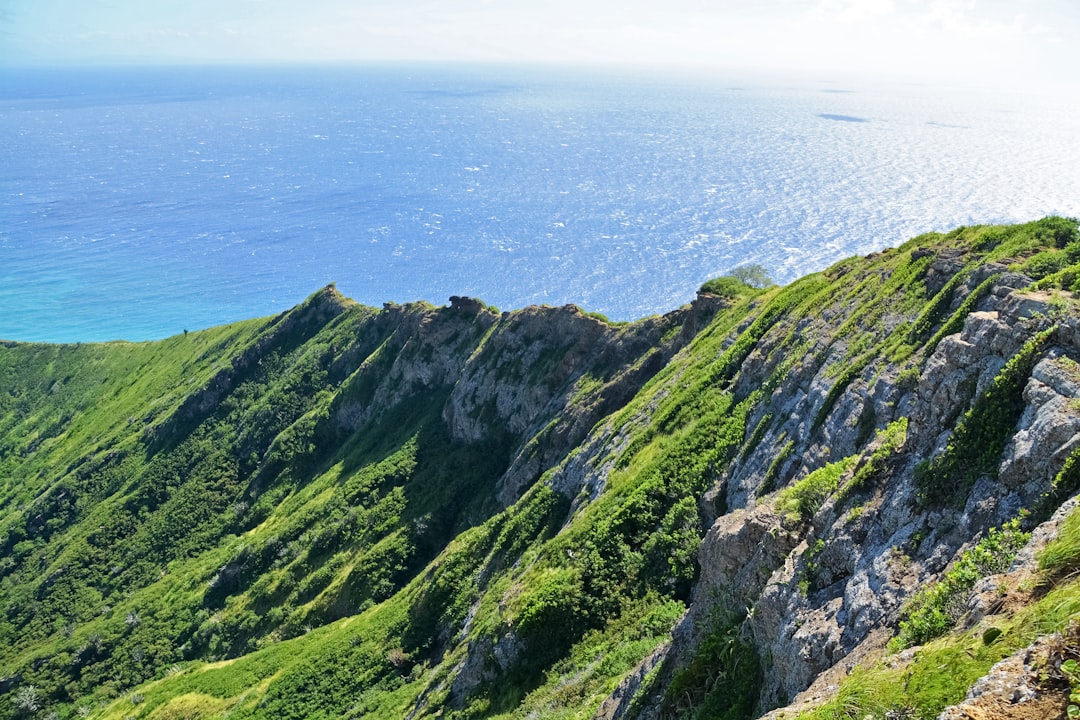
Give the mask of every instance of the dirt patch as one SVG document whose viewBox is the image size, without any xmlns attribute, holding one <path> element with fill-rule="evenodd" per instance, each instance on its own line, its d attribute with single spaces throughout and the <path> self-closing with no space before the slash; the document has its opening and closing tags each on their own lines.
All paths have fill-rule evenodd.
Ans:
<svg viewBox="0 0 1080 720">
<path fill-rule="evenodd" d="M 1044 636 L 1029 647 L 1014 654 L 998 663 L 971 688 L 968 699 L 962 704 L 948 708 L 940 715 L 940 720 L 1064 720 L 1068 717 L 1070 678 L 1062 668 L 1067 661 L 1080 659 L 1080 625 L 1073 625 L 1065 633 Z"/>
<path fill-rule="evenodd" d="M 999 696 L 982 696 L 963 705 L 948 709 L 941 717 L 950 720 L 1065 720 L 1067 716 L 1068 691 L 1060 690 L 1044 694 L 1016 703 Z"/>
</svg>

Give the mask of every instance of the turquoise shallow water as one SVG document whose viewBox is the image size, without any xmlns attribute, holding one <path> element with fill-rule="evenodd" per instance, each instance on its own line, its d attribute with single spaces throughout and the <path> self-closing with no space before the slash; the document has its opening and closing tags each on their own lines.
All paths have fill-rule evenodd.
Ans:
<svg viewBox="0 0 1080 720">
<path fill-rule="evenodd" d="M 386 65 L 348 68 L 315 67 L 35 70 L 0 70 L 0 338 L 55 341 L 146 339 L 283 310 L 332 280 L 348 296 L 369 304 L 424 299 L 443 304 L 451 294 L 470 294 L 506 309 L 533 303 L 575 303 L 622 320 L 670 310 L 689 300 L 701 281 L 747 261 L 762 263 L 782 282 L 846 256 L 897 244 L 920 232 L 974 223 L 1028 220 L 1050 213 L 1080 215 L 1080 128 L 1076 102 L 912 86 L 864 86 L 821 81 L 784 82 L 735 76 L 653 76 L 549 69 Z"/>
</svg>

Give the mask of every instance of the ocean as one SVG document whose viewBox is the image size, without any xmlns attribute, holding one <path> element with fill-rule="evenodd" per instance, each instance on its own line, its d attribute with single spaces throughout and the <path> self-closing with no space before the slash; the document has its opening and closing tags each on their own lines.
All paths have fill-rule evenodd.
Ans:
<svg viewBox="0 0 1080 720">
<path fill-rule="evenodd" d="M 923 232 L 979 223 L 1026 221 L 1049 214 L 1080 215 L 1080 100 L 930 86 L 751 76 L 737 73 L 664 74 L 592 69 L 391 64 L 358 66 L 0 69 L 0 339 L 60 342 L 152 339 L 222 323 L 281 312 L 330 282 L 365 305 L 422 300 L 444 305 L 450 295 L 472 295 L 503 309 L 572 303 L 622 321 L 665 312 L 690 301 L 701 282 L 745 263 L 760 263 L 780 283 L 848 257 L 896 245 Z"/>
</svg>

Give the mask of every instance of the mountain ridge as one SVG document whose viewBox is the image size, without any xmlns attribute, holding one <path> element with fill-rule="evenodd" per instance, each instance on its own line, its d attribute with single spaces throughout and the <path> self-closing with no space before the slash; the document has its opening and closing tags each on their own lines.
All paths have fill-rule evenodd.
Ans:
<svg viewBox="0 0 1080 720">
<path fill-rule="evenodd" d="M 3 601 L 0 713 L 65 717 L 756 717 L 779 708 L 824 713 L 846 691 L 822 690 L 847 661 L 859 679 L 873 678 L 878 657 L 920 674 L 918 653 L 883 655 L 885 643 L 946 643 L 959 617 L 945 622 L 944 641 L 917 636 L 919 588 L 941 586 L 975 547 L 998 558 L 989 579 L 1039 523 L 1044 546 L 1067 519 L 1057 508 L 1080 486 L 1080 340 L 1076 299 L 1080 244 L 1075 221 L 1051 218 L 1018 226 L 982 226 L 920 236 L 898 248 L 842 262 L 783 287 L 757 288 L 737 283 L 665 315 L 615 325 L 571 306 L 499 312 L 471 299 L 365 308 L 327 287 L 286 313 L 149 343 L 72 346 L 5 344 L 0 349 L 0 591 Z M 929 717 L 962 700 L 971 680 L 961 672 L 948 691 L 859 708 Z M 965 672 L 983 674 L 1029 633 L 1018 628 L 981 648 Z M 1065 632 L 1073 609 L 1043 629 Z"/>
</svg>

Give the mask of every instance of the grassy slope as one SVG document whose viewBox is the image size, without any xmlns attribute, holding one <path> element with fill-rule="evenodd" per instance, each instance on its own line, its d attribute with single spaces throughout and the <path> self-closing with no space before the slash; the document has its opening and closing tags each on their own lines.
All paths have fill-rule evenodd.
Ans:
<svg viewBox="0 0 1080 720">
<path fill-rule="evenodd" d="M 303 307 L 283 319 L 257 321 L 153 343 L 100 346 L 11 346 L 2 355 L 9 394 L 4 407 L 4 579 L 0 588 L 6 613 L 0 632 L 5 642 L 4 675 L 58 703 L 108 697 L 190 658 L 234 657 L 359 609 L 390 594 L 455 532 L 491 511 L 492 484 L 507 458 L 494 447 L 452 448 L 437 420 L 442 394 L 413 400 L 379 434 L 358 436 L 313 457 L 315 437 L 339 386 L 346 393 L 361 381 L 348 368 L 382 345 L 393 326 L 372 327 L 371 312 L 322 294 L 309 299 L 307 307 L 334 306 L 305 320 Z"/>
<path fill-rule="evenodd" d="M 323 292 L 283 319 L 255 321 L 145 344 L 0 347 L 0 607 L 0 713 L 16 714 L 17 689 L 34 686 L 42 706 L 64 717 L 87 711 L 106 717 L 401 717 L 416 708 L 418 717 L 589 717 L 628 670 L 664 640 L 689 597 L 702 528 L 696 500 L 727 464 L 749 455 L 768 421 L 748 426 L 756 408 L 799 361 L 825 364 L 836 379 L 815 426 L 867 368 L 914 368 L 972 306 L 948 312 L 959 280 L 929 297 L 920 247 L 976 247 L 960 277 L 988 260 L 1013 259 L 1048 284 L 1071 289 L 1080 269 L 1059 222 L 1008 228 L 978 228 L 917 238 L 901 248 L 870 259 L 852 259 L 786 287 L 746 296 L 722 313 L 625 408 L 598 426 L 602 442 L 593 464 L 614 467 L 599 498 L 574 504 L 541 482 L 504 513 L 490 502 L 495 481 L 510 459 L 506 437 L 469 447 L 450 442 L 439 415 L 450 388 L 410 397 L 367 426 L 343 432 L 333 419 L 345 402 L 370 400 L 380 377 L 405 351 L 394 335 L 402 325 Z M 844 309 L 826 342 L 802 334 L 824 306 Z M 482 658 L 467 696 L 453 685 L 471 650 Z M 754 351 L 765 356 L 766 377 L 747 383 L 739 370 Z"/>
</svg>

